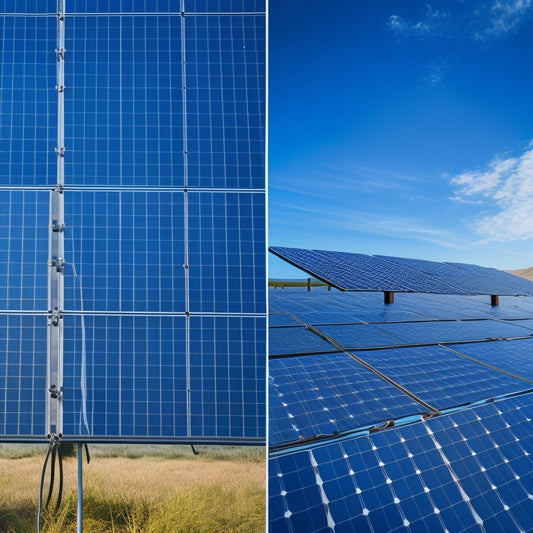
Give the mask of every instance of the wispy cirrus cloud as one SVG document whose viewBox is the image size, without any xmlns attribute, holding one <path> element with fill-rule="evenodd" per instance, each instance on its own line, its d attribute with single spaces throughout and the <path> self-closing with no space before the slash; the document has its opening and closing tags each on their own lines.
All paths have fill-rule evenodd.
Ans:
<svg viewBox="0 0 533 533">
<path fill-rule="evenodd" d="M 533 5 L 532 0 L 497 0 L 488 6 L 486 13 L 480 12 L 485 21 L 484 27 L 480 28 L 480 31 L 475 33 L 475 37 L 482 39 L 497 37 L 507 34 L 515 29 L 531 16 Z"/>
<path fill-rule="evenodd" d="M 455 195 L 452 199 L 456 201 L 470 203 L 475 202 L 492 209 L 493 214 L 482 214 L 472 222 L 472 227 L 482 238 L 482 242 L 533 239 L 533 161 L 533 143 L 531 143 L 522 155 L 518 157 L 505 159 L 497 158 L 490 162 L 484 170 L 478 171 L 468 171 L 452 178 L 451 182 L 456 188 Z"/>
<path fill-rule="evenodd" d="M 457 235 L 441 228 L 431 227 L 427 220 L 401 215 L 375 213 L 364 210 L 334 206 L 314 207 L 293 203 L 286 203 L 280 202 L 271 207 L 272 219 L 276 218 L 286 220 L 288 213 L 299 213 L 290 226 L 299 226 L 306 228 L 317 226 L 333 235 L 345 235 L 349 238 L 355 234 L 360 235 L 375 235 L 389 237 L 396 239 L 403 239 L 409 234 L 409 238 L 421 243 L 429 243 L 450 249 L 464 249 L 466 243 L 461 242 Z"/>
<path fill-rule="evenodd" d="M 425 15 L 418 20 L 407 20 L 395 14 L 391 15 L 388 20 L 387 24 L 390 30 L 398 37 L 406 37 L 423 38 L 433 36 L 439 33 L 439 30 L 444 27 L 447 17 L 446 13 L 438 10 L 434 10 L 430 5 L 426 5 Z"/>
<path fill-rule="evenodd" d="M 533 0 L 473 0 L 468 2 L 442 3 L 443 7 L 436 8 L 429 4 L 417 19 L 407 19 L 397 14 L 393 14 L 388 18 L 387 25 L 390 31 L 397 37 L 415 39 L 444 37 L 456 39 L 463 38 L 487 41 L 500 38 L 516 30 L 533 16 Z M 440 4 L 437 0 L 433 5 Z"/>
</svg>

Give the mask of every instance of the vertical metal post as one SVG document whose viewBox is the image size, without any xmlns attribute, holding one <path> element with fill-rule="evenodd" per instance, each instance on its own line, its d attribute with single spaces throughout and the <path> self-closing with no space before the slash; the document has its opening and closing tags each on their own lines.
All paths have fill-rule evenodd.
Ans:
<svg viewBox="0 0 533 533">
<path fill-rule="evenodd" d="M 181 41 L 181 56 L 182 92 L 183 138 L 183 161 L 184 193 L 183 197 L 184 209 L 184 278 L 185 300 L 185 327 L 186 387 L 187 397 L 186 402 L 187 424 L 187 435 L 191 436 L 192 413 L 191 412 L 191 390 L 190 367 L 190 311 L 189 288 L 190 281 L 189 248 L 189 219 L 188 172 L 188 147 L 187 124 L 187 94 L 186 49 L 185 20 L 185 0 L 180 0 L 180 5 L 181 19 L 180 23 Z"/>
<path fill-rule="evenodd" d="M 64 280 L 63 275 L 65 263 L 64 256 L 64 156 L 65 152 L 64 141 L 64 70 L 65 48 L 65 0 L 58 0 L 57 7 L 57 83 L 56 88 L 58 100 L 57 144 L 56 148 L 57 162 L 57 178 L 56 185 L 50 193 L 49 244 L 48 307 L 47 363 L 48 367 L 47 385 L 48 393 L 46 426 L 50 437 L 62 438 L 62 408 L 63 324 Z"/>
<path fill-rule="evenodd" d="M 83 443 L 77 443 L 78 471 L 78 489 L 77 522 L 77 533 L 82 533 L 83 527 L 83 471 L 82 467 L 83 459 Z"/>
</svg>

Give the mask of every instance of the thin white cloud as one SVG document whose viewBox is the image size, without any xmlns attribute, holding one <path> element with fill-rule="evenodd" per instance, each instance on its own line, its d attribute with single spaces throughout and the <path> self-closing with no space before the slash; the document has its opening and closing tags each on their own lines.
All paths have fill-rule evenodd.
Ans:
<svg viewBox="0 0 533 533">
<path fill-rule="evenodd" d="M 439 61 L 435 60 L 431 61 L 426 68 L 426 72 L 423 80 L 425 85 L 431 87 L 436 87 L 442 85 L 446 76 L 446 71 L 448 70 L 447 61 L 444 59 Z"/>
<path fill-rule="evenodd" d="M 397 216 L 389 214 L 385 216 L 381 213 L 373 213 L 362 210 L 342 208 L 330 209 L 327 206 L 323 208 L 314 208 L 293 203 L 278 203 L 270 208 L 272 213 L 276 212 L 276 217 L 271 216 L 271 222 L 274 218 L 285 219 L 282 213 L 292 213 L 299 212 L 300 216 L 291 221 L 291 226 L 312 227 L 318 227 L 323 230 L 327 229 L 337 235 L 346 231 L 346 235 L 365 234 L 384 236 L 403 240 L 406 236 L 415 241 L 434 244 L 450 249 L 463 249 L 465 246 L 456 235 L 440 228 L 434 228 L 428 225 L 427 221 L 405 216 Z"/>
<path fill-rule="evenodd" d="M 520 157 L 503 159 L 495 158 L 484 171 L 469 171 L 454 177 L 451 181 L 456 188 L 454 200 L 469 203 L 481 201 L 483 206 L 493 209 L 491 214 L 481 214 L 472 224 L 473 228 L 481 237 L 483 242 L 533 239 L 533 168 L 533 144 L 530 144 L 524 153 Z"/>
<path fill-rule="evenodd" d="M 457 2 L 454 7 L 447 3 L 447 9 L 437 9 L 428 4 L 423 13 L 416 19 L 412 20 L 404 18 L 397 14 L 392 14 L 387 21 L 388 28 L 396 37 L 412 39 L 431 38 L 441 37 L 459 39 L 470 38 L 482 41 L 488 41 L 501 38 L 521 27 L 523 23 L 531 19 L 533 15 L 533 0 L 470 0 L 466 2 Z"/>
<path fill-rule="evenodd" d="M 447 14 L 439 10 L 435 10 L 429 5 L 427 5 L 424 15 L 421 19 L 416 21 L 406 20 L 395 14 L 391 15 L 388 20 L 387 24 L 390 30 L 398 37 L 407 37 L 424 38 L 430 36 L 435 36 L 447 18 Z"/>
<path fill-rule="evenodd" d="M 525 18 L 529 17 L 532 6 L 532 0 L 496 0 L 490 7 L 488 11 L 488 21 L 486 26 L 481 32 L 477 34 L 477 37 L 484 38 L 498 37 L 506 34 L 516 29 L 522 23 Z"/>
</svg>

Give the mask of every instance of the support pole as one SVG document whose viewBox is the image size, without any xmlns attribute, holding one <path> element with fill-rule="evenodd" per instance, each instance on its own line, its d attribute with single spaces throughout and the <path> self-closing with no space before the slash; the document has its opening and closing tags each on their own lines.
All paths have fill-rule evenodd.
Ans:
<svg viewBox="0 0 533 533">
<path fill-rule="evenodd" d="M 311 291 L 311 278 L 307 278 L 307 291 Z"/>
<path fill-rule="evenodd" d="M 47 398 L 46 425 L 49 438 L 60 440 L 62 435 L 62 429 L 63 409 L 62 405 L 63 391 L 63 318 L 64 292 L 64 269 L 65 265 L 64 252 L 64 158 L 65 154 L 64 137 L 64 76 L 65 46 L 65 0 L 57 0 L 57 47 L 55 51 L 57 58 L 57 84 L 55 88 L 57 92 L 57 145 L 55 149 L 57 161 L 57 183 L 50 193 L 48 284 L 48 322 L 47 345 Z"/>
<path fill-rule="evenodd" d="M 77 518 L 77 533 L 82 533 L 83 527 L 83 471 L 82 467 L 83 457 L 83 443 L 77 443 L 78 470 L 78 495 Z"/>
<path fill-rule="evenodd" d="M 491 295 L 491 306 L 499 306 L 499 296 L 497 295 Z"/>
<path fill-rule="evenodd" d="M 384 291 L 384 303 L 387 304 L 393 304 L 394 302 L 394 292 L 390 291 Z"/>
</svg>

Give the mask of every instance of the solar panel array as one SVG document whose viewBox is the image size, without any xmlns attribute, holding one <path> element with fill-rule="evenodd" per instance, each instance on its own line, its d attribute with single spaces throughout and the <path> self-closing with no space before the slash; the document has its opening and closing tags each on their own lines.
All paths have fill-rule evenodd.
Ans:
<svg viewBox="0 0 533 533">
<path fill-rule="evenodd" d="M 269 247 L 272 253 L 320 280 L 341 290 L 352 291 L 409 292 L 420 292 L 436 294 L 477 294 L 500 295 L 533 295 L 533 282 L 499 270 L 461 263 L 442 263 L 430 261 L 378 255 L 372 256 L 354 253 L 279 247 Z"/>
<path fill-rule="evenodd" d="M 266 276 L 265 205 L 265 2 L 261 0 L 109 0 L 46 0 L 35 2 L 0 0 L 0 323 L 0 440 L 32 440 L 55 431 L 72 440 L 233 442 L 262 443 L 265 431 Z"/>
<path fill-rule="evenodd" d="M 271 532 L 296 531 L 525 531 L 533 529 L 533 466 L 530 454 L 533 441 L 533 366 L 530 361 L 533 350 L 533 297 L 503 297 L 498 308 L 481 296 L 400 294 L 392 307 L 384 303 L 378 294 L 329 291 L 321 288 L 308 292 L 303 289 L 270 290 L 270 395 L 269 522 Z"/>
</svg>

